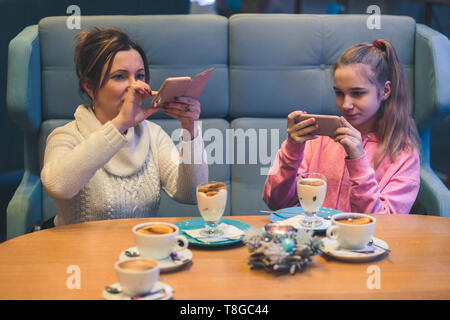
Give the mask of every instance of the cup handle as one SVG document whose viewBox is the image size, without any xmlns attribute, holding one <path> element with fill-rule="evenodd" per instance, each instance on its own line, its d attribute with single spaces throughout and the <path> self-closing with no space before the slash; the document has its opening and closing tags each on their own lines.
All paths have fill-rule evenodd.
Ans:
<svg viewBox="0 0 450 320">
<path fill-rule="evenodd" d="M 338 227 L 336 226 L 332 226 L 328 228 L 326 232 L 326 235 L 329 239 L 334 240 L 337 238 L 337 233 Z"/>
<path fill-rule="evenodd" d="M 182 236 L 183 235 L 179 235 L 177 236 L 176 237 L 176 244 L 174 248 L 175 251 L 180 251 L 184 250 L 188 248 L 188 243 L 189 243 L 186 237 Z M 181 245 L 180 246 L 180 241 L 183 244 Z"/>
</svg>

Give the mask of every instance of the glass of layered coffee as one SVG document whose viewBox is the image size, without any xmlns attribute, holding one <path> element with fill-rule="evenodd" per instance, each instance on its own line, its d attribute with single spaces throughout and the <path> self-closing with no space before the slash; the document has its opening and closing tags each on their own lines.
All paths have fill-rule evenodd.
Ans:
<svg viewBox="0 0 450 320">
<path fill-rule="evenodd" d="M 224 182 L 212 182 L 207 184 L 197 186 L 197 199 L 199 211 L 205 223 L 205 228 L 199 233 L 203 236 L 209 236 L 214 237 L 223 235 L 223 232 L 217 228 L 219 222 L 225 210 L 227 201 L 227 188 Z"/>
<path fill-rule="evenodd" d="M 318 173 L 303 173 L 298 176 L 297 185 L 297 192 L 299 201 L 305 212 L 304 218 L 300 220 L 300 225 L 305 228 L 318 228 L 323 222 L 316 215 L 323 203 L 326 195 L 327 185 L 326 177 L 322 174 Z"/>
</svg>

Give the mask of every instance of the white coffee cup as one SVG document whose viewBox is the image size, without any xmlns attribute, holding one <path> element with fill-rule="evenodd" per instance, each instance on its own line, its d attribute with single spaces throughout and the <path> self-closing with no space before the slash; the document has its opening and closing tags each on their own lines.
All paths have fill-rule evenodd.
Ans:
<svg viewBox="0 0 450 320">
<path fill-rule="evenodd" d="M 165 259 L 174 251 L 180 251 L 186 249 L 188 246 L 188 241 L 186 237 L 179 235 L 179 228 L 174 224 L 163 222 L 151 222 L 147 223 L 143 223 L 135 226 L 132 229 L 136 245 L 141 257 L 159 260 Z M 164 225 L 172 228 L 173 232 L 162 234 L 145 234 L 137 232 L 137 230 L 152 225 Z"/>
<path fill-rule="evenodd" d="M 341 213 L 332 216 L 331 223 L 331 227 L 328 228 L 326 232 L 327 237 L 333 240 L 336 240 L 341 248 L 353 250 L 364 248 L 368 243 L 374 232 L 376 224 L 376 219 L 373 217 L 368 215 L 355 213 Z M 339 220 L 347 218 L 357 219 L 365 217 L 370 219 L 370 223 L 364 224 L 352 224 L 339 222 Z"/>
<path fill-rule="evenodd" d="M 132 259 L 117 261 L 115 264 L 115 268 L 119 284 L 122 289 L 123 293 L 131 297 L 145 293 L 150 292 L 155 284 L 159 280 L 160 269 L 157 261 L 144 258 L 134 258 Z"/>
</svg>

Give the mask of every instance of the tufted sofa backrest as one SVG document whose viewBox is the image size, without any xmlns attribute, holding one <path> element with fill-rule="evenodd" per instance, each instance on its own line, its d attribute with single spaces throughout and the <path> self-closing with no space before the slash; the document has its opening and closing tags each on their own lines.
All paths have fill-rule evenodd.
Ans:
<svg viewBox="0 0 450 320">
<path fill-rule="evenodd" d="M 226 214 L 255 214 L 258 210 L 267 208 L 261 196 L 265 178 L 278 149 L 285 138 L 286 117 L 292 110 L 303 109 L 310 113 L 337 114 L 333 89 L 333 66 L 344 50 L 359 42 L 371 42 L 378 38 L 384 38 L 393 43 L 405 71 L 410 93 L 414 95 L 414 59 L 415 21 L 410 17 L 382 16 L 380 29 L 368 29 L 366 15 L 329 16 L 325 15 L 243 15 L 232 16 L 228 21 L 225 17 L 206 15 L 132 16 L 94 16 L 82 17 L 81 24 L 82 30 L 112 26 L 120 28 L 144 48 L 149 61 L 151 78 L 150 85 L 156 91 L 167 77 L 192 75 L 211 67 L 216 68 L 200 99 L 202 107 L 202 127 L 206 146 L 210 156 L 210 180 L 226 181 L 231 191 Z M 66 25 L 66 17 L 48 17 L 39 22 L 39 35 L 41 59 L 42 102 L 41 127 L 39 134 L 39 166 L 41 168 L 46 137 L 55 127 L 72 120 L 76 106 L 85 102 L 78 94 L 78 82 L 73 61 L 74 37 L 80 30 L 69 30 Z M 164 195 L 161 202 L 160 212 L 162 216 L 199 215 L 196 207 L 177 203 Z M 172 134 L 178 126 L 178 122 L 168 118 L 160 111 L 150 119 L 159 124 L 176 140 L 177 136 Z M 48 217 L 55 214 L 52 201 L 44 191 L 42 213 Z"/>
</svg>

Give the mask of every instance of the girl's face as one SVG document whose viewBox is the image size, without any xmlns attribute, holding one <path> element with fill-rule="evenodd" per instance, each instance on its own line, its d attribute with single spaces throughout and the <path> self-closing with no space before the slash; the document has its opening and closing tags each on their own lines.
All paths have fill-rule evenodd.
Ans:
<svg viewBox="0 0 450 320">
<path fill-rule="evenodd" d="M 376 85 L 368 80 L 373 75 L 368 65 L 358 63 L 340 67 L 336 69 L 334 76 L 334 88 L 337 106 L 341 113 L 348 122 L 362 133 L 367 133 L 373 131 L 376 118 L 376 114 L 380 107 L 382 101 L 388 98 L 390 93 L 390 82 L 388 81 L 384 84 L 384 88 L 378 89 Z"/>
<path fill-rule="evenodd" d="M 103 87 L 99 88 L 93 100 L 93 106 L 97 117 L 101 123 L 104 123 L 115 118 L 118 114 L 122 105 L 122 101 L 128 87 L 135 81 L 145 81 L 145 73 L 143 60 L 138 51 L 131 49 L 130 50 L 117 52 L 113 61 L 108 78 Z M 92 91 L 88 91 L 92 99 Z M 105 65 L 103 72 L 105 72 L 107 66 Z"/>
</svg>

